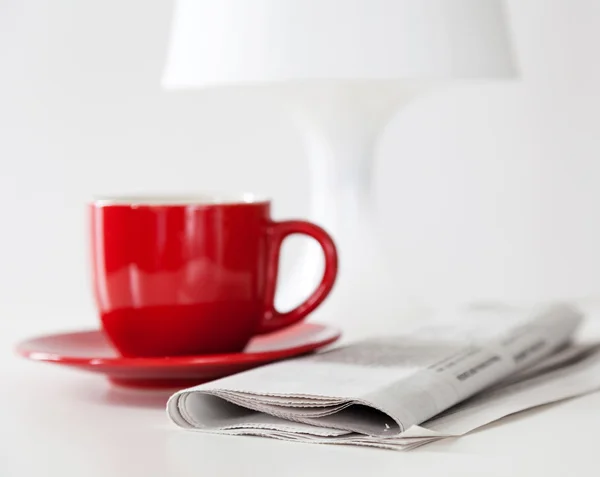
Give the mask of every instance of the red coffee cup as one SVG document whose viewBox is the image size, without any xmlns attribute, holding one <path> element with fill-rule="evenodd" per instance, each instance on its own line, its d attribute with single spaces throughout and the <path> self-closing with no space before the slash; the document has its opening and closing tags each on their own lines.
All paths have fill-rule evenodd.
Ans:
<svg viewBox="0 0 600 477">
<path fill-rule="evenodd" d="M 333 240 L 323 229 L 312 223 L 297 220 L 277 222 L 270 218 L 270 202 L 245 195 L 238 198 L 200 197 L 191 198 L 151 197 L 107 198 L 94 201 L 89 207 L 91 222 L 91 247 L 94 295 L 104 330 L 117 349 L 125 356 L 134 357 L 189 355 L 240 352 L 254 335 L 271 332 L 299 322 L 321 304 L 333 287 L 337 272 L 337 254 Z M 280 314 L 274 306 L 280 248 L 284 239 L 291 234 L 305 234 L 317 240 L 325 253 L 325 269 L 321 283 L 307 300 L 292 311 Z"/>
</svg>

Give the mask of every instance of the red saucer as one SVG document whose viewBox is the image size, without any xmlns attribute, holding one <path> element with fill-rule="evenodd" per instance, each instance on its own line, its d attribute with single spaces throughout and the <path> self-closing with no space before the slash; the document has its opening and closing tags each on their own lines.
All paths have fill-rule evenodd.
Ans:
<svg viewBox="0 0 600 477">
<path fill-rule="evenodd" d="M 56 334 L 32 338 L 17 345 L 17 353 L 26 358 L 38 361 L 53 363 L 104 374 L 115 384 L 140 387 L 188 387 L 272 362 L 311 352 L 334 342 L 341 336 L 340 330 L 316 323 L 302 323 L 277 332 L 253 338 L 244 352 L 229 354 L 183 356 L 159 358 L 125 358 L 120 356 L 101 330 L 86 331 Z"/>
</svg>

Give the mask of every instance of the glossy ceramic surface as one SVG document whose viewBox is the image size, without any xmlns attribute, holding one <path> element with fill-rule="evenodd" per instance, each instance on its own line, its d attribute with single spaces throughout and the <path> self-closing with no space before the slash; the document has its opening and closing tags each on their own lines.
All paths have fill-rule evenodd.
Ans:
<svg viewBox="0 0 600 477">
<path fill-rule="evenodd" d="M 85 331 L 41 336 L 24 341 L 17 346 L 17 351 L 21 356 L 37 361 L 52 363 L 103 374 L 116 384 L 141 387 L 186 387 L 222 377 L 275 361 L 311 352 L 334 342 L 340 337 L 340 332 L 336 329 L 323 325 L 311 323 L 301 323 L 280 331 L 253 338 L 243 352 L 228 354 L 172 357 L 166 358 L 126 358 L 121 356 L 101 330 Z"/>
<path fill-rule="evenodd" d="M 91 229 L 91 245 L 94 292 L 104 330 L 118 350 L 125 356 L 169 356 L 240 352 L 253 335 L 277 330 L 302 320 L 324 300 L 333 287 L 337 272 L 337 256 L 335 246 L 330 236 L 318 226 L 302 221 L 275 222 L 270 219 L 270 202 L 187 202 L 181 203 L 149 202 L 99 201 L 90 205 Z M 280 247 L 285 237 L 295 233 L 305 234 L 317 240 L 323 248 L 326 260 L 324 276 L 313 294 L 297 308 L 285 314 L 279 313 L 273 308 Z"/>
</svg>

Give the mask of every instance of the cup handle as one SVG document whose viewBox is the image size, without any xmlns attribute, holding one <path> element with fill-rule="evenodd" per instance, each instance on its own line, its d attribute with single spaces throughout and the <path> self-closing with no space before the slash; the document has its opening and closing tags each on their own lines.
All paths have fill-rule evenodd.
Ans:
<svg viewBox="0 0 600 477">
<path fill-rule="evenodd" d="M 297 220 L 292 221 L 272 222 L 269 226 L 270 243 L 267 276 L 267 282 L 265 316 L 257 334 L 269 333 L 291 325 L 300 321 L 319 306 L 330 293 L 334 285 L 338 270 L 338 257 L 334 241 L 328 233 L 320 227 L 309 222 Z M 325 260 L 325 266 L 322 280 L 314 292 L 304 302 L 294 309 L 282 314 L 276 310 L 274 303 L 281 245 L 285 238 L 294 234 L 304 234 L 315 239 L 323 249 Z"/>
</svg>

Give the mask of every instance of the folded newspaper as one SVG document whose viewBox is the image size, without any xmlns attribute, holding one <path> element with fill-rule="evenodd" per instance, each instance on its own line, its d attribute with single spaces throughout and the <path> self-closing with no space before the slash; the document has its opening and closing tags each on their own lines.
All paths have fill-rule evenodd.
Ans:
<svg viewBox="0 0 600 477">
<path fill-rule="evenodd" d="M 508 415 L 533 407 L 591 392 L 600 388 L 600 346 L 592 342 L 582 342 L 574 337 L 583 320 L 583 313 L 575 306 L 561 303 L 527 311 L 488 313 L 470 320 L 462 319 L 415 329 L 402 335 L 367 339 L 299 358 L 275 363 L 177 392 L 168 400 L 167 411 L 172 421 L 182 427 L 205 432 L 235 435 L 252 435 L 302 442 L 357 445 L 406 450 L 444 438 L 458 436 Z"/>
</svg>

